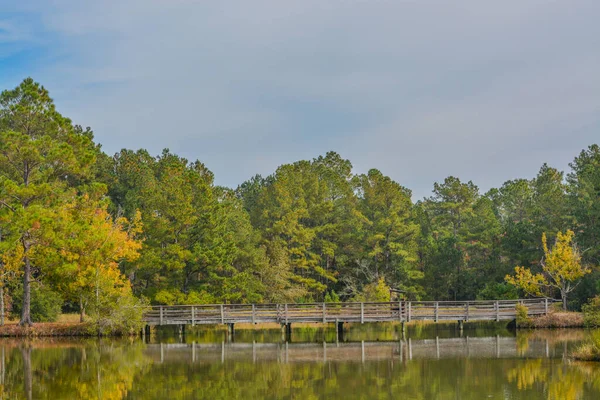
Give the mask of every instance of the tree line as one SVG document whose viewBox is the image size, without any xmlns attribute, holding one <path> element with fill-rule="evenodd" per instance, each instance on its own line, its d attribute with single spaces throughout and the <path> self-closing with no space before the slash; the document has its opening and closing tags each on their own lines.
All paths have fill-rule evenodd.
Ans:
<svg viewBox="0 0 600 400">
<path fill-rule="evenodd" d="M 363 174 L 353 172 L 352 163 L 333 151 L 316 158 L 279 166 L 269 177 L 257 175 L 233 189 L 215 185 L 213 173 L 200 161 L 191 161 L 165 150 L 157 157 L 144 150 L 124 150 L 112 155 L 104 153 L 88 127 L 84 129 L 59 113 L 45 88 L 28 77 L 17 87 L 0 94 L 0 309 L 19 313 L 23 325 L 44 317 L 52 307 L 75 310 L 104 328 L 133 318 L 134 310 L 145 304 L 165 304 L 389 300 L 389 287 L 397 290 L 407 299 L 457 300 L 518 298 L 524 289 L 504 279 L 520 265 L 535 273 L 543 272 L 545 253 L 561 232 L 572 232 L 573 247 L 588 273 L 572 291 L 570 306 L 576 308 L 598 293 L 598 271 L 593 268 L 600 260 L 600 146 L 593 144 L 575 157 L 567 174 L 544 164 L 533 179 L 513 179 L 483 194 L 473 182 L 451 177 L 433 185 L 432 196 L 413 202 L 410 190 L 374 168 Z M 558 296 L 556 288 L 549 287 L 541 295 Z"/>
</svg>

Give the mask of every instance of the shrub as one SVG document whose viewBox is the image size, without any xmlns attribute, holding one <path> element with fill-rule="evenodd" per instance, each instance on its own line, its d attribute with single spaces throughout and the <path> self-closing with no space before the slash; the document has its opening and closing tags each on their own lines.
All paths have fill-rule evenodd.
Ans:
<svg viewBox="0 0 600 400">
<path fill-rule="evenodd" d="M 30 308 L 32 322 L 55 322 L 61 313 L 61 308 L 63 304 L 63 299 L 58 293 L 53 291 L 48 287 L 35 282 L 31 283 L 31 303 Z M 14 318 L 19 318 L 22 312 L 23 294 L 22 286 L 16 288 L 13 294 L 12 314 Z"/>
<path fill-rule="evenodd" d="M 582 310 L 584 318 L 584 323 L 586 327 L 600 327 L 600 296 L 595 296 L 597 297 L 591 298 L 584 306 L 583 304 Z"/>
<path fill-rule="evenodd" d="M 143 312 L 148 303 L 145 298 L 139 299 L 134 296 L 127 290 L 122 293 L 113 293 L 108 297 L 108 301 L 104 301 L 97 307 L 91 308 L 90 319 L 91 324 L 90 327 L 99 335 L 127 335 L 137 333 L 145 324 L 143 321 Z"/>
<path fill-rule="evenodd" d="M 515 308 L 516 308 L 516 318 L 517 326 L 525 326 L 529 324 L 530 323 L 530 319 L 528 316 L 528 308 L 525 306 L 521 304 L 517 304 Z"/>
</svg>

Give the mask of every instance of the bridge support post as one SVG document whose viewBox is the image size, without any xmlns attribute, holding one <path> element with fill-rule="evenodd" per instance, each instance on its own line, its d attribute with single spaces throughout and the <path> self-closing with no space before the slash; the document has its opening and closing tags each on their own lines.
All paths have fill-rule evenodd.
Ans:
<svg viewBox="0 0 600 400">
<path fill-rule="evenodd" d="M 336 342 L 343 341 L 344 341 L 344 325 L 343 320 L 341 323 L 340 321 L 336 319 Z"/>
<path fill-rule="evenodd" d="M 291 342 L 291 337 L 292 333 L 291 322 L 290 324 L 289 322 L 284 324 L 285 330 L 285 341 L 287 342 Z"/>
<path fill-rule="evenodd" d="M 150 339 L 151 333 L 151 329 L 150 325 L 146 324 L 144 328 L 145 332 L 145 335 L 147 339 Z"/>
<path fill-rule="evenodd" d="M 407 322 L 403 321 L 401 323 L 401 336 L 402 340 L 405 340 L 406 336 L 406 323 Z"/>
<path fill-rule="evenodd" d="M 234 324 L 235 323 L 229 323 L 227 324 L 228 328 L 228 341 L 233 342 L 235 333 Z"/>
</svg>

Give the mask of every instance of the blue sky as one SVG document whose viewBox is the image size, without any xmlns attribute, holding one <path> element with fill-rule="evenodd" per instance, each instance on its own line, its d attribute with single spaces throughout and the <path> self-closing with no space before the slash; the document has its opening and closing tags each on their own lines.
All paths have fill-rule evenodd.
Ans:
<svg viewBox="0 0 600 400">
<path fill-rule="evenodd" d="M 413 191 L 415 200 L 430 194 L 433 183 L 451 175 L 475 182 L 483 191 L 516 177 L 533 177 L 544 161 L 563 170 L 580 150 L 600 140 L 600 1 L 506 0 L 498 3 L 475 0 L 389 0 L 273 1 L 112 0 L 94 1 L 54 0 L 0 1 L 0 88 L 12 88 L 28 75 L 48 87 L 61 112 L 83 126 L 91 126 L 105 151 L 112 153 L 122 148 L 146 148 L 157 154 L 165 147 L 190 159 L 199 159 L 215 172 L 216 183 L 234 187 L 256 173 L 269 174 L 280 164 L 314 157 L 333 149 L 352 161 L 358 173 L 376 167 Z"/>
</svg>

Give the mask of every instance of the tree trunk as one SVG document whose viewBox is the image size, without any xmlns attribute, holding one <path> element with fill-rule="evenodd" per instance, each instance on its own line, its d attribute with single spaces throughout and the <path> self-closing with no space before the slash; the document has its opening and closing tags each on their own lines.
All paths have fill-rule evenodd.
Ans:
<svg viewBox="0 0 600 400">
<path fill-rule="evenodd" d="M 30 313 L 31 296 L 30 293 L 31 267 L 29 258 L 26 254 L 24 257 L 24 265 L 23 288 L 23 304 L 22 308 L 21 319 L 18 325 L 24 326 L 26 325 L 31 326 L 32 324 Z M 27 252 L 28 248 L 26 247 L 25 251 Z"/>
<path fill-rule="evenodd" d="M 21 350 L 23 361 L 24 385 L 24 389 L 27 400 L 32 399 L 32 391 L 33 385 L 32 378 L 31 355 L 31 347 L 27 346 L 28 347 L 22 347 Z"/>
<path fill-rule="evenodd" d="M 83 323 L 85 319 L 85 307 L 83 301 L 84 300 L 80 297 L 79 303 L 80 307 L 80 323 Z"/>
<path fill-rule="evenodd" d="M 561 291 L 561 297 L 562 301 L 563 311 L 567 311 L 567 294 Z"/>
<path fill-rule="evenodd" d="M 5 320 L 4 322 L 5 317 L 5 313 L 4 294 L 4 285 L 2 284 L 0 284 L 0 326 L 4 326 Z"/>
</svg>

